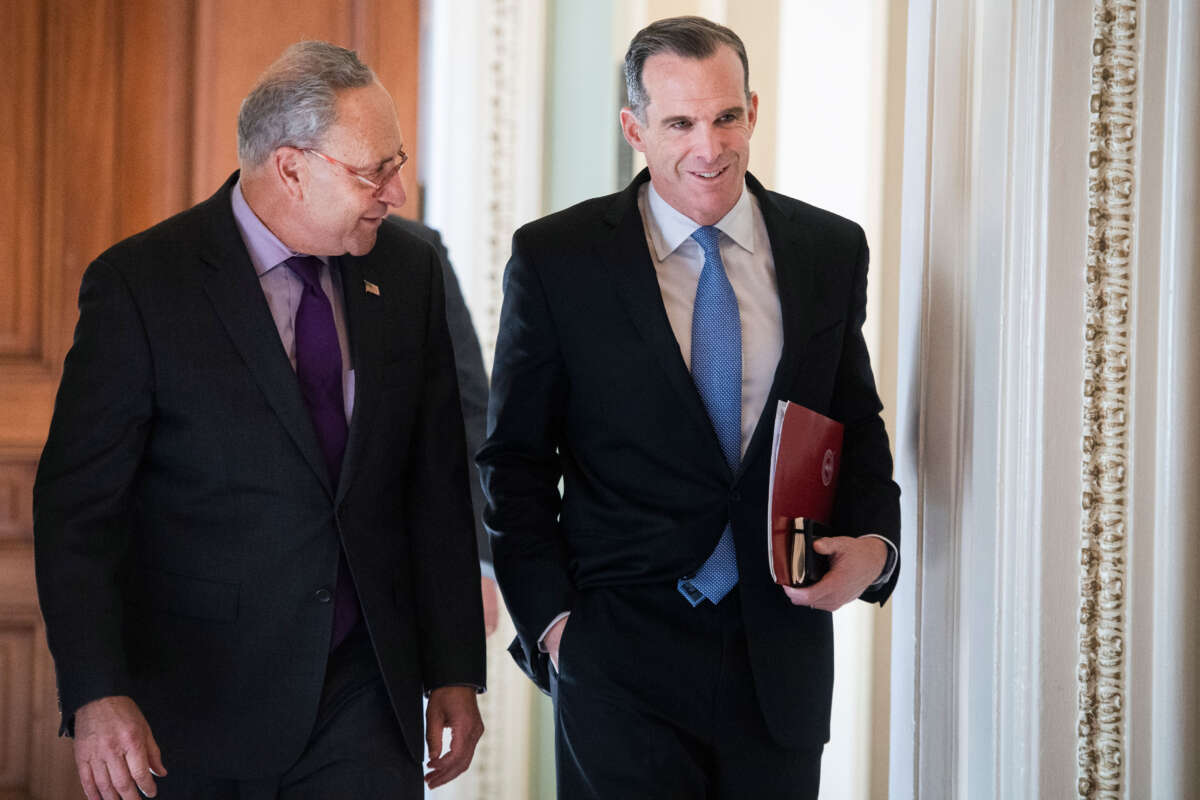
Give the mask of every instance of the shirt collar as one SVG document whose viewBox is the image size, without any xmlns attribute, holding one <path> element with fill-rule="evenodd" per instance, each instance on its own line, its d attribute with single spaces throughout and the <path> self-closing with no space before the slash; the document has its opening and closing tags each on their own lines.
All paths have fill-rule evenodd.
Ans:
<svg viewBox="0 0 1200 800">
<path fill-rule="evenodd" d="M 700 225 L 667 203 L 655 189 L 652 181 L 647 182 L 646 212 L 650 236 L 659 261 L 663 260 L 672 253 L 684 242 L 690 239 L 691 235 Z M 744 186 L 737 202 L 714 226 L 749 253 L 755 253 L 755 233 L 753 203 L 753 196 Z"/>
<path fill-rule="evenodd" d="M 260 277 L 289 258 L 301 254 L 288 248 L 259 218 L 245 200 L 239 179 L 231 193 L 232 208 L 235 221 L 256 273 Z M 328 264 L 328 257 L 319 257 L 322 262 Z"/>
</svg>

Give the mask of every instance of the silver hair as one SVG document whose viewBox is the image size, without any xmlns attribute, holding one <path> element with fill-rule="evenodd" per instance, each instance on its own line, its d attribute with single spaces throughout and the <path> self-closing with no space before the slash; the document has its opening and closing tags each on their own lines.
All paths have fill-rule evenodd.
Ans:
<svg viewBox="0 0 1200 800">
<path fill-rule="evenodd" d="M 637 33 L 631 42 L 625 56 L 624 67 L 628 105 L 640 121 L 645 122 L 645 110 L 650 101 L 643 82 L 643 71 L 645 63 L 650 57 L 664 52 L 695 59 L 705 59 L 715 54 L 721 45 L 729 46 L 739 58 L 743 67 L 745 95 L 749 105 L 750 99 L 748 59 L 744 44 L 733 30 L 704 18 L 695 16 L 681 16 L 656 21 Z"/>
<path fill-rule="evenodd" d="M 339 91 L 370 85 L 376 79 L 373 71 L 360 60 L 354 51 L 321 41 L 302 41 L 290 46 L 263 74 L 241 104 L 237 125 L 239 159 L 246 168 L 262 165 L 276 148 L 283 146 L 316 147 L 336 118 L 336 99 Z"/>
</svg>

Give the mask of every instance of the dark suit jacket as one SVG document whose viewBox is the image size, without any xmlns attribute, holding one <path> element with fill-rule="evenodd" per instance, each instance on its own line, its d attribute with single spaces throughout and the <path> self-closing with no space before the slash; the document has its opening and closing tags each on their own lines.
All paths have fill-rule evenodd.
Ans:
<svg viewBox="0 0 1200 800">
<path fill-rule="evenodd" d="M 785 341 L 772 388 L 743 461 L 735 473 L 728 466 L 668 321 L 637 206 L 637 187 L 649 177 L 645 170 L 623 193 L 594 199 L 525 226 L 514 235 L 493 374 L 487 443 L 480 454 L 496 573 L 519 634 L 513 656 L 545 690 L 548 658 L 538 652 L 536 641 L 555 614 L 572 608 L 577 590 L 621 584 L 669 583 L 696 570 L 712 551 L 728 519 L 732 521 L 740 575 L 739 591 L 756 687 L 769 729 L 780 743 L 796 746 L 827 741 L 833 670 L 831 614 L 791 604 L 770 578 L 766 560 L 766 503 L 771 438 L 777 400 L 790 399 L 845 424 L 844 452 L 833 523 L 844 534 L 879 533 L 899 543 L 899 488 L 891 481 L 891 458 L 863 335 L 868 254 L 863 230 L 852 222 L 765 189 L 750 175 L 747 183 L 760 202 L 774 257 Z M 895 573 L 888 584 L 863 596 L 882 603 L 895 584 Z"/>
<path fill-rule="evenodd" d="M 236 174 L 211 199 L 109 249 L 87 269 L 80 292 L 80 316 L 34 489 L 36 563 L 40 601 L 56 666 L 65 727 L 79 706 L 101 696 L 129 694 L 143 710 L 169 764 L 193 772 L 245 778 L 280 772 L 297 758 L 312 730 L 328 654 L 340 536 L 384 678 L 409 748 L 419 762 L 423 750 L 421 691 L 452 683 L 485 684 L 483 627 L 454 361 L 446 329 L 441 271 L 433 248 L 385 221 L 370 255 L 339 258 L 356 384 L 355 405 L 339 484 L 333 487 L 296 380 L 232 215 L 230 197 Z"/>
<path fill-rule="evenodd" d="M 481 570 L 490 575 L 492 562 L 489 540 L 481 519 L 484 503 L 481 483 L 473 457 L 485 440 L 488 393 L 488 381 L 479 340 L 447 250 L 438 231 L 419 222 L 397 216 L 392 218 L 400 229 L 419 237 L 433 245 L 441 263 L 445 294 L 447 326 L 454 352 L 466 441 L 469 479 Z"/>
</svg>

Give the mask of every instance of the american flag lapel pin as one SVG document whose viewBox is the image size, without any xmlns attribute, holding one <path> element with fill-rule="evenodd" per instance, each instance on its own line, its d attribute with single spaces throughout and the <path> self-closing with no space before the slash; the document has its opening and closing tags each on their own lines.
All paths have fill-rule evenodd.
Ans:
<svg viewBox="0 0 1200 800">
<path fill-rule="evenodd" d="M 380 296 L 380 290 L 377 284 L 370 281 L 364 280 L 364 285 L 366 293 L 372 294 L 376 296 Z"/>
</svg>

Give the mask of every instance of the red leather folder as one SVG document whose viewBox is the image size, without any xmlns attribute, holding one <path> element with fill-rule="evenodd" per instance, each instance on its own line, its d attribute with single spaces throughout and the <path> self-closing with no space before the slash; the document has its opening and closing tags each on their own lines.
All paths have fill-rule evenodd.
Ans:
<svg viewBox="0 0 1200 800">
<path fill-rule="evenodd" d="M 798 581 L 793 577 L 794 549 L 798 539 L 803 547 L 803 536 L 796 531 L 805 519 L 828 525 L 831 517 L 842 453 L 843 424 L 790 401 L 779 401 L 773 439 L 768 516 L 768 559 L 772 578 L 779 585 L 793 585 Z"/>
</svg>

